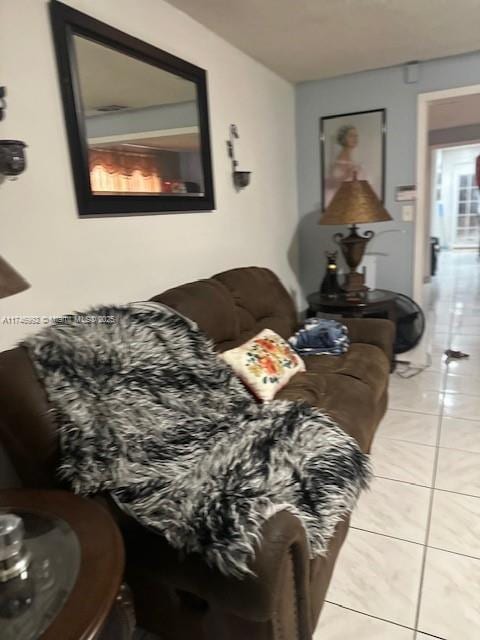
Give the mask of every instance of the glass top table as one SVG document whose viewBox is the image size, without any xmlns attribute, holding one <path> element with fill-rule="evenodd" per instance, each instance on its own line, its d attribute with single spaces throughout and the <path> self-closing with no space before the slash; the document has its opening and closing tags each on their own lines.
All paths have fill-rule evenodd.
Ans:
<svg viewBox="0 0 480 640">
<path fill-rule="evenodd" d="M 2 640 L 35 640 L 41 636 L 62 608 L 76 581 L 79 569 L 81 555 L 79 542 L 75 533 L 64 520 L 25 509 L 1 507 L 0 513 L 12 513 L 22 518 L 25 530 L 25 545 L 31 556 L 30 564 L 24 572 L 16 578 L 0 584 L 0 624 Z"/>
<path fill-rule="evenodd" d="M 124 549 L 121 534 L 108 510 L 96 500 L 83 498 L 66 491 L 52 490 L 8 489 L 0 491 L 0 512 L 17 514 L 24 522 L 26 546 L 32 557 L 22 580 L 12 579 L 0 583 L 0 640 L 98 640 L 107 622 L 120 590 L 124 568 Z"/>
<path fill-rule="evenodd" d="M 362 292 L 358 292 L 355 297 L 342 293 L 332 296 L 328 296 L 319 292 L 315 292 L 307 296 L 308 306 L 307 317 L 313 316 L 318 312 L 329 313 L 339 315 L 346 317 L 359 317 L 380 311 L 385 311 L 385 316 L 395 322 L 395 301 L 397 294 L 391 291 L 380 289 L 370 289 Z"/>
</svg>

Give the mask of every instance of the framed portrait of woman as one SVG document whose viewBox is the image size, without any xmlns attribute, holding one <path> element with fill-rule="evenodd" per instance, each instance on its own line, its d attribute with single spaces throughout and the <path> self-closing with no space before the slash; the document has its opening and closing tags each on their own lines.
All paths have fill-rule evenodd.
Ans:
<svg viewBox="0 0 480 640">
<path fill-rule="evenodd" d="M 367 180 L 383 204 L 385 193 L 385 150 L 386 128 L 386 108 L 366 111 L 342 114 L 323 117 L 320 120 L 322 211 L 326 209 L 342 182 L 352 180 L 355 175 L 360 180 Z"/>
</svg>

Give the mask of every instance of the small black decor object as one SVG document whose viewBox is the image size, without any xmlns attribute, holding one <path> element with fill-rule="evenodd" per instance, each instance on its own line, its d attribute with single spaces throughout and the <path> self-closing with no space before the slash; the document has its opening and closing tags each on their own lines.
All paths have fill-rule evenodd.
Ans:
<svg viewBox="0 0 480 640">
<path fill-rule="evenodd" d="M 452 359 L 465 359 L 470 357 L 469 354 L 463 352 L 458 350 L 447 349 L 444 353 L 447 357 L 447 361 L 449 361 Z"/>
<path fill-rule="evenodd" d="M 10 178 L 14 178 L 23 172 L 26 166 L 25 154 L 24 150 L 26 145 L 23 141 L 15 140 L 0 140 L 0 173 Z"/>
<path fill-rule="evenodd" d="M 232 177 L 234 185 L 237 191 L 244 188 L 249 185 L 251 173 L 250 171 L 241 171 L 237 170 L 239 162 L 235 159 L 234 148 L 234 140 L 239 138 L 238 129 L 235 124 L 230 124 L 230 136 L 226 143 L 228 154 L 232 161 Z"/>
<path fill-rule="evenodd" d="M 17 140 L 0 140 L 0 174 L 13 179 L 25 170 L 26 165 L 25 154 L 24 150 L 26 146 L 24 142 Z M 6 88 L 0 85 L 0 121 L 4 119 L 6 108 Z"/>
<path fill-rule="evenodd" d="M 6 109 L 6 103 L 5 99 L 6 93 L 6 88 L 2 86 L 0 86 L 0 122 L 4 117 L 4 113 Z"/>
<path fill-rule="evenodd" d="M 341 292 L 342 290 L 338 282 L 337 271 L 337 259 L 338 251 L 327 251 L 325 252 L 327 259 L 327 266 L 325 275 L 321 284 L 320 291 L 321 294 L 333 297 Z"/>
</svg>

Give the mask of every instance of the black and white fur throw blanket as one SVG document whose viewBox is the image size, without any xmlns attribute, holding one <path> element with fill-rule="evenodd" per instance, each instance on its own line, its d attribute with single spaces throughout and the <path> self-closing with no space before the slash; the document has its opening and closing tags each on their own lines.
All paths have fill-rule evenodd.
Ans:
<svg viewBox="0 0 480 640">
<path fill-rule="evenodd" d="M 44 329 L 24 342 L 46 391 L 60 435 L 60 457 L 59 474 L 79 494 L 88 495 L 107 490 L 119 505 L 139 522 L 163 535 L 176 550 L 201 553 L 207 563 L 225 574 L 240 577 L 246 575 L 257 544 L 261 544 L 261 526 L 273 513 L 285 509 L 298 516 L 305 528 L 312 557 L 324 554 L 337 522 L 352 510 L 361 489 L 367 485 L 369 474 L 368 458 L 351 438 L 319 410 L 302 403 L 282 401 L 259 405 L 225 362 L 218 357 L 209 339 L 189 320 L 170 309 L 152 302 L 123 306 L 101 307 L 70 317 Z"/>
</svg>

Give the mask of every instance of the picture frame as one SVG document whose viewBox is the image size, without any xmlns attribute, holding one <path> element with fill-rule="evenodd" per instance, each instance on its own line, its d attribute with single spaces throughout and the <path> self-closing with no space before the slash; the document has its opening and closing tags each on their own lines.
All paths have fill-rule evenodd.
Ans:
<svg viewBox="0 0 480 640">
<path fill-rule="evenodd" d="M 200 67 L 134 37 L 56 0 L 50 0 L 50 15 L 79 217 L 135 215 L 206 211 L 215 211 L 215 204 L 208 102 L 207 72 Z M 99 176 L 95 184 L 93 179 L 98 172 Z M 118 97 L 117 86 L 122 88 Z"/>
<path fill-rule="evenodd" d="M 325 210 L 339 187 L 343 181 L 352 179 L 354 172 L 358 179 L 364 179 L 368 181 L 383 204 L 385 200 L 386 131 L 386 108 L 377 109 L 324 116 L 320 118 L 321 183 L 321 210 Z"/>
</svg>

